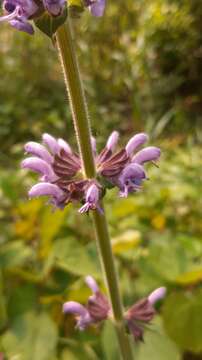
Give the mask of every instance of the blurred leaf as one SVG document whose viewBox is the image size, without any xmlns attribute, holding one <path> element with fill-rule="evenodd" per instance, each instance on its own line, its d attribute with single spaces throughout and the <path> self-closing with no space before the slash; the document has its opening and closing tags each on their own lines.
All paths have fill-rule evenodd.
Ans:
<svg viewBox="0 0 202 360">
<path fill-rule="evenodd" d="M 106 321 L 104 324 L 104 326 L 101 339 L 101 343 L 103 348 L 104 360 L 118 360 L 120 359 L 120 355 L 119 346 L 117 342 L 117 336 L 115 331 L 114 326 L 111 321 Z"/>
<path fill-rule="evenodd" d="M 121 199 L 121 203 L 120 205 L 120 200 L 113 208 L 113 216 L 116 218 L 120 218 L 128 215 L 135 212 L 135 204 L 134 199 L 130 198 L 126 199 Z"/>
<path fill-rule="evenodd" d="M 138 360 L 181 360 L 181 355 L 175 344 L 168 337 L 163 329 L 162 324 L 160 318 L 156 317 L 151 326 L 145 333 L 144 339 L 144 343 L 140 344 L 135 358 Z"/>
<path fill-rule="evenodd" d="M 77 354 L 76 354 L 70 350 L 66 349 L 62 352 L 61 360 L 68 360 L 66 359 L 71 360 L 76 360 L 78 359 Z"/>
<path fill-rule="evenodd" d="M 54 354 L 56 349 L 57 337 L 57 329 L 55 325 L 48 315 L 44 313 L 38 314 L 28 313 L 25 315 L 17 318 L 13 324 L 12 330 L 8 332 L 3 336 L 2 341 L 3 347 L 7 356 L 18 356 L 23 359 L 30 360 L 49 360 Z"/>
<path fill-rule="evenodd" d="M 58 28 L 60 26 L 64 23 L 67 17 L 67 9 L 66 6 L 61 16 L 54 17 L 52 16 L 48 13 L 47 12 L 42 15 L 34 21 L 37 27 L 50 38 L 54 35 Z"/>
<path fill-rule="evenodd" d="M 201 332 L 202 334 L 202 324 L 201 320 L 202 316 L 202 290 L 197 291 L 184 293 L 174 293 L 168 296 L 165 301 L 163 308 L 163 319 L 165 328 L 167 332 L 171 339 L 176 342 L 179 347 L 184 350 L 188 350 L 195 353 L 202 351 Z"/>
<path fill-rule="evenodd" d="M 74 6 L 83 7 L 83 4 L 81 0 L 68 0 L 68 6 Z"/>
<path fill-rule="evenodd" d="M 41 232 L 40 251 L 40 256 L 45 258 L 48 254 L 50 250 L 51 244 L 53 239 L 60 229 L 64 222 L 64 219 L 69 211 L 69 209 L 67 206 L 63 211 L 59 210 L 58 210 L 53 213 L 52 209 L 48 206 L 43 213 L 41 219 L 40 234 Z M 51 222 L 51 227 L 50 225 Z"/>
<path fill-rule="evenodd" d="M 193 285 L 197 283 L 202 281 L 202 268 L 200 268 L 182 274 L 178 276 L 174 281 L 180 285 Z"/>
<path fill-rule="evenodd" d="M 190 270 L 191 264 L 188 254 L 184 248 L 180 244 L 177 238 L 173 238 L 169 233 L 166 235 L 162 235 L 158 237 L 151 242 L 148 247 L 148 253 L 140 259 L 139 263 L 143 272 L 148 272 L 163 279 L 167 281 L 175 282 L 178 277 L 185 272 Z"/>
<path fill-rule="evenodd" d="M 0 270 L 0 330 L 6 325 L 7 319 L 7 315 L 6 302 L 6 298 L 4 293 L 4 289 L 3 276 L 2 272 Z"/>
<path fill-rule="evenodd" d="M 133 230 L 128 230 L 123 233 L 113 238 L 112 239 L 112 244 L 113 252 L 116 254 L 120 254 L 128 251 L 129 250 L 133 249 L 138 246 L 141 240 L 141 235 L 139 231 Z"/>
<path fill-rule="evenodd" d="M 33 250 L 29 247 L 24 245 L 22 241 L 12 241 L 14 242 L 9 242 L 1 246 L 0 251 L 0 262 L 1 268 L 13 268 L 19 266 L 21 266 L 29 260 L 31 260 L 34 258 L 34 254 Z"/>
<path fill-rule="evenodd" d="M 37 291 L 35 286 L 31 284 L 27 284 L 19 285 L 13 289 L 12 296 L 9 300 L 8 303 L 8 309 L 9 317 L 10 319 L 14 319 L 15 317 L 20 315 L 28 311 L 31 311 L 36 306 L 37 300 Z"/>
<path fill-rule="evenodd" d="M 54 245 L 52 255 L 55 259 L 57 265 L 61 268 L 74 274 L 83 276 L 91 274 L 96 277 L 101 277 L 100 268 L 98 264 L 98 259 L 94 257 L 88 252 L 86 247 L 79 244 L 77 240 L 71 237 L 67 237 L 66 239 L 57 240 Z"/>
</svg>

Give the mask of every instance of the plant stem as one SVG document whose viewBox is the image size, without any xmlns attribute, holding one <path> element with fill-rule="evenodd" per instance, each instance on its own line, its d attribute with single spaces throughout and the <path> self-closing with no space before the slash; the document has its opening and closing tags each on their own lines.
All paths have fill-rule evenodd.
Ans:
<svg viewBox="0 0 202 360">
<path fill-rule="evenodd" d="M 56 35 L 58 48 L 66 86 L 70 102 L 71 109 L 80 153 L 82 159 L 84 172 L 87 178 L 95 178 L 96 172 L 91 144 L 90 125 L 87 104 L 85 98 L 74 45 L 74 40 L 70 24 L 70 18 L 67 22 L 58 29 Z M 93 220 L 96 234 L 96 238 L 103 272 L 104 274 L 111 303 L 114 320 L 114 324 L 117 332 L 122 358 L 124 360 L 133 360 L 132 347 L 131 349 L 130 339 L 126 332 L 123 315 L 123 311 L 117 276 L 114 261 L 107 223 L 105 215 L 101 214 L 97 211 L 93 211 Z"/>
</svg>

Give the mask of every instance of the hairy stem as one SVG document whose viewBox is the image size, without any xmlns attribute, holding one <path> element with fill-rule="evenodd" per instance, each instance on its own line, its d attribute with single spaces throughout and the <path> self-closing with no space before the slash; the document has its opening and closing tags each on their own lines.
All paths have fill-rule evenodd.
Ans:
<svg viewBox="0 0 202 360">
<path fill-rule="evenodd" d="M 84 173 L 87 178 L 93 178 L 96 176 L 96 172 L 91 143 L 90 125 L 87 105 L 83 88 L 77 59 L 75 51 L 74 40 L 70 24 L 70 19 L 68 19 L 66 24 L 62 25 L 57 31 L 56 35 L 58 48 L 66 86 L 69 98 L 79 149 L 83 164 Z M 132 360 L 133 357 L 130 339 L 125 330 L 122 305 L 117 276 L 114 261 L 107 223 L 105 215 L 101 214 L 97 211 L 93 211 L 93 218 L 99 254 L 106 283 L 113 312 L 114 322 L 118 337 L 122 359 L 127 360 Z"/>
</svg>

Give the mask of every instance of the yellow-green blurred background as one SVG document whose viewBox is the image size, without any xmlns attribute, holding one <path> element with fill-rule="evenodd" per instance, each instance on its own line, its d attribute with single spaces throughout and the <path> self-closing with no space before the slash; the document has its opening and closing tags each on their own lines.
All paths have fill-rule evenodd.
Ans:
<svg viewBox="0 0 202 360">
<path fill-rule="evenodd" d="M 146 332 L 145 343 L 136 346 L 136 360 L 189 360 L 202 359 L 202 268 L 202 147 L 202 6 L 199 0 L 108 0 L 105 16 L 101 19 L 92 18 L 87 12 L 74 22 L 78 44 L 78 53 L 92 120 L 92 129 L 100 148 L 111 131 L 115 129 L 120 131 L 122 145 L 137 131 L 147 131 L 150 136 L 150 144 L 161 146 L 162 154 L 159 168 L 148 167 L 149 180 L 145 186 L 143 192 L 131 196 L 127 199 L 119 199 L 116 190 L 109 191 L 106 196 L 106 207 L 113 247 L 119 273 L 121 290 L 126 308 L 157 287 L 166 286 L 168 290 L 167 297 L 159 306 L 159 315 Z M 0 25 L 0 37 L 0 223 L 0 351 L 7 360 L 56 360 L 95 359 L 117 360 L 119 356 L 111 324 L 107 323 L 99 328 L 91 328 L 83 334 L 74 329 L 75 322 L 72 316 L 63 316 L 61 310 L 63 301 L 72 300 L 86 302 L 89 292 L 84 283 L 84 275 L 93 274 L 104 289 L 98 261 L 90 217 L 77 214 L 77 208 L 70 206 L 63 211 L 52 212 L 45 199 L 27 201 L 27 191 L 37 178 L 20 170 L 20 161 L 24 156 L 23 144 L 28 140 L 40 141 L 43 131 L 64 138 L 75 147 L 75 139 L 67 100 L 56 50 L 50 40 L 37 30 L 33 37 L 13 30 L 8 24 Z"/>
</svg>

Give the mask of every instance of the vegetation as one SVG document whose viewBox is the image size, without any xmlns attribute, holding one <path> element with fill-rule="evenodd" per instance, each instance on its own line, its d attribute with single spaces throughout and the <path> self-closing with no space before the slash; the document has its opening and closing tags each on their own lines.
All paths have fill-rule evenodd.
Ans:
<svg viewBox="0 0 202 360">
<path fill-rule="evenodd" d="M 150 179 L 142 192 L 125 199 L 119 199 L 115 190 L 108 191 L 106 198 L 113 248 L 116 258 L 121 281 L 121 288 L 126 308 L 158 286 L 167 286 L 168 292 L 165 301 L 159 305 L 159 316 L 147 330 L 144 344 L 137 345 L 137 360 L 161 360 L 202 359 L 201 333 L 202 329 L 202 201 L 200 197 L 202 187 L 201 162 L 202 152 L 200 144 L 202 88 L 201 75 L 201 45 L 202 10 L 198 1 L 157 0 L 147 1 L 120 0 L 119 2 L 108 1 L 107 16 L 95 21 L 86 14 L 74 21 L 79 43 L 79 58 L 83 72 L 93 125 L 93 132 L 97 136 L 99 147 L 112 129 L 118 129 L 127 137 L 140 130 L 149 131 L 152 143 L 154 137 L 163 151 L 159 169 L 150 165 L 148 172 Z M 64 211 L 53 212 L 44 200 L 27 201 L 26 191 L 34 181 L 23 171 L 19 171 L 19 161 L 23 156 L 23 143 L 29 140 L 40 140 L 42 132 L 48 132 L 65 138 L 74 144 L 70 114 L 64 101 L 64 90 L 56 52 L 52 43 L 39 33 L 31 39 L 27 34 L 15 33 L 6 25 L 1 27 L 0 88 L 1 105 L 0 110 L 0 197 L 1 203 L 0 218 L 2 231 L 0 237 L 0 285 L 0 350 L 7 359 L 33 360 L 80 359 L 118 359 L 116 340 L 109 322 L 101 328 L 90 328 L 86 333 L 80 333 L 74 329 L 75 322 L 71 316 L 64 316 L 61 311 L 62 303 L 69 300 L 85 302 L 89 294 L 83 280 L 84 276 L 93 273 L 102 285 L 89 216 L 79 216 L 75 207 L 68 206 Z"/>
</svg>

